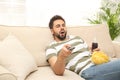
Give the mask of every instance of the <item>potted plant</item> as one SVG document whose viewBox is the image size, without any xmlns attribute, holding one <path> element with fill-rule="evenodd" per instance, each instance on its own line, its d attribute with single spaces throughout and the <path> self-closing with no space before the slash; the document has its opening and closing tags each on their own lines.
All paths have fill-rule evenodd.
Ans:
<svg viewBox="0 0 120 80">
<path fill-rule="evenodd" d="M 113 3 L 108 2 L 103 6 L 101 7 L 99 12 L 98 12 L 96 17 L 97 18 L 93 19 L 88 18 L 88 21 L 92 24 L 103 24 L 103 23 L 108 25 L 111 38 L 113 41 L 119 34 L 120 36 L 120 3 L 116 3 L 112 2 Z"/>
</svg>

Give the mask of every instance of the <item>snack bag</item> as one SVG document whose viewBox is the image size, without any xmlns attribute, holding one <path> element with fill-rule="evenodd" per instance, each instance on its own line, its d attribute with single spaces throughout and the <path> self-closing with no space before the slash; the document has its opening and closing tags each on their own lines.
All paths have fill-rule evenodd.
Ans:
<svg viewBox="0 0 120 80">
<path fill-rule="evenodd" d="M 97 65 L 109 62 L 110 59 L 109 58 L 104 52 L 100 51 L 95 51 L 92 53 L 91 60 L 92 62 Z"/>
</svg>

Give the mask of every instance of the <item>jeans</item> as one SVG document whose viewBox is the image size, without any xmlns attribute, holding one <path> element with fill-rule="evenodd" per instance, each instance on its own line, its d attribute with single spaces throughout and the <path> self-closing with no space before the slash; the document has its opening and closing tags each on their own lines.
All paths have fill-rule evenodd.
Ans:
<svg viewBox="0 0 120 80">
<path fill-rule="evenodd" d="M 90 68 L 87 69 L 82 72 L 81 77 L 82 77 L 86 80 L 120 80 L 120 60 L 118 59 L 119 60 L 110 61 L 110 62 L 99 65 L 95 65 L 90 67 Z"/>
</svg>

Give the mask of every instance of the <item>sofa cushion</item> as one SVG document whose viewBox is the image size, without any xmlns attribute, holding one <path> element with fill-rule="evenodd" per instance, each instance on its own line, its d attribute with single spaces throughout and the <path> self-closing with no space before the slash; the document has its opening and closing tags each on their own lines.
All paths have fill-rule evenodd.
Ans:
<svg viewBox="0 0 120 80">
<path fill-rule="evenodd" d="M 44 67 L 40 67 L 37 69 L 39 70 L 33 73 L 29 76 L 27 76 L 29 77 L 25 79 L 28 80 L 84 80 L 84 79 L 80 77 L 80 76 L 73 72 L 68 70 L 65 70 L 65 72 L 63 76 L 59 76 L 55 75 L 51 68 L 48 66 Z"/>
<path fill-rule="evenodd" d="M 77 35 L 81 37 L 86 41 L 89 46 L 91 46 L 92 42 L 94 39 L 95 37 L 98 43 L 98 45 L 101 50 L 102 51 L 106 53 L 107 54 L 112 57 L 116 56 L 115 53 L 115 52 L 111 38 L 109 34 L 109 31 L 108 26 L 107 26 L 103 24 L 98 24 L 96 25 L 82 26 L 73 27 L 68 29 L 69 32 L 68 33 L 73 35 Z"/>
<path fill-rule="evenodd" d="M 8 32 L 10 32 L 16 36 L 17 36 L 17 37 L 27 50 L 32 54 L 35 59 L 35 62 L 36 60 L 38 66 L 44 66 L 49 64 L 46 62 L 45 51 L 46 46 L 47 46 L 52 39 L 52 36 L 50 32 L 49 28 L 43 27 L 36 27 L 32 26 L 34 27 L 26 26 L 0 26 L 0 30 L 2 29 L 6 29 L 2 32 L 5 34 L 1 34 L 5 36 L 6 36 Z"/>
<path fill-rule="evenodd" d="M 6 69 L 4 67 L 0 66 L 0 80 L 17 80 L 17 77 L 12 73 Z"/>
<path fill-rule="evenodd" d="M 28 52 L 17 38 L 11 34 L 9 34 L 4 40 L 0 42 L 0 64 L 11 72 L 15 74 L 15 77 L 16 75 L 18 79 L 16 80 L 24 80 L 27 75 L 32 72 L 36 70 L 37 70 L 37 66 L 34 60 L 34 59 L 30 53 Z"/>
</svg>

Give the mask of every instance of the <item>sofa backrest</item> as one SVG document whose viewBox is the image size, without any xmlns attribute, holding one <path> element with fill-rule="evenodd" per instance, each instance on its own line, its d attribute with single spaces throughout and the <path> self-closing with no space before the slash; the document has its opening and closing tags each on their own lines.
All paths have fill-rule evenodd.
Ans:
<svg viewBox="0 0 120 80">
<path fill-rule="evenodd" d="M 111 38 L 109 34 L 109 29 L 107 25 L 103 24 L 95 24 L 97 25 L 82 26 L 80 26 L 68 28 L 68 34 L 77 35 L 78 35 L 85 40 L 87 44 L 91 47 L 92 43 L 94 40 L 95 38 L 98 43 L 100 50 L 103 51 L 108 55 L 112 57 L 113 57 L 117 56 L 114 54 L 116 53 L 114 48 L 112 42 Z"/>
<path fill-rule="evenodd" d="M 26 27 L 20 26 L 0 26 L 0 40 L 1 40 L 6 37 L 8 33 L 9 35 L 9 32 L 13 34 L 22 42 L 26 49 L 28 49 L 28 50 L 34 57 L 38 66 L 44 66 L 49 64 L 46 62 L 45 51 L 46 46 L 53 40 L 51 33 L 48 27 L 37 27 L 31 26 L 33 27 L 24 26 Z M 99 24 L 101 25 L 80 26 L 68 27 L 68 34 L 75 35 L 77 35 L 84 39 L 88 44 L 90 47 L 93 40 L 95 36 L 97 40 L 97 41 L 99 44 L 100 49 L 104 51 L 107 54 L 112 57 L 116 56 L 115 55 L 115 52 L 113 47 L 111 39 L 109 35 L 109 31 L 107 26 L 103 25 Z"/>
<path fill-rule="evenodd" d="M 47 61 L 46 63 L 45 52 L 45 48 L 49 43 L 52 39 L 51 33 L 49 29 L 48 28 L 40 27 L 32 27 L 24 26 L 26 27 L 20 26 L 0 26 L 0 37 L 1 35 L 0 39 L 2 40 L 6 36 L 10 33 L 9 32 L 13 34 L 22 42 L 26 49 L 28 49 L 28 50 L 34 57 L 38 66 L 41 66 L 48 65 Z"/>
</svg>

